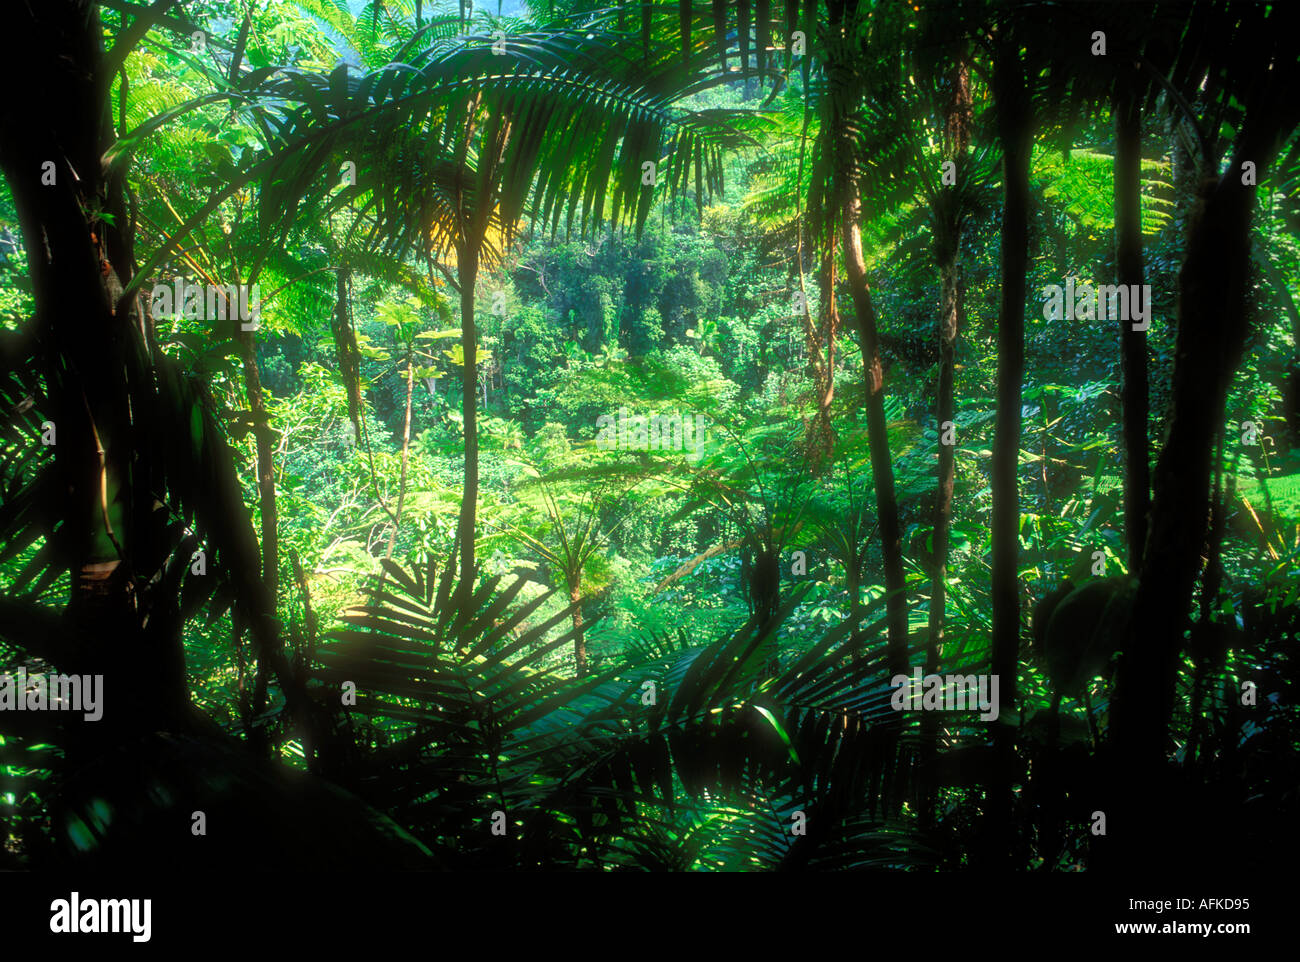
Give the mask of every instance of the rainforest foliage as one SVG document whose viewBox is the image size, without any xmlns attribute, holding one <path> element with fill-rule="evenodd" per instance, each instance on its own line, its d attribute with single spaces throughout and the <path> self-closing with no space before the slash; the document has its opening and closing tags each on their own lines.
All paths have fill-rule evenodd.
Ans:
<svg viewBox="0 0 1300 962">
<path fill-rule="evenodd" d="M 159 863 L 498 869 L 1096 869 L 1275 858 L 1300 816 L 1296 644 L 1300 639 L 1300 47 L 1294 6 L 1232 2 L 1055 4 L 1036 0 L 440 3 L 415 0 L 46 0 L 7 11 L 6 45 L 27 55 L 0 107 L 0 674 L 102 676 L 102 719 L 0 703 L 0 868 Z M 992 706 L 946 702 L 932 675 L 995 679 Z"/>
</svg>

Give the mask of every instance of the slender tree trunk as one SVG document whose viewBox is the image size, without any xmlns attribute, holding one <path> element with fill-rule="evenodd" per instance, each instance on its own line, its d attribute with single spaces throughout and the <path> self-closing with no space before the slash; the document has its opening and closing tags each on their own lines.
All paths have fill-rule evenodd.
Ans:
<svg viewBox="0 0 1300 962">
<path fill-rule="evenodd" d="M 1134 576 L 1140 572 L 1145 545 L 1150 492 L 1148 430 L 1148 388 L 1146 332 L 1134 330 L 1131 321 L 1119 318 L 1122 368 L 1122 429 L 1125 458 L 1125 521 L 1129 547 L 1129 573 Z M 1134 71 L 1122 65 L 1119 72 L 1120 92 L 1113 107 L 1116 143 L 1114 166 L 1114 201 L 1116 221 L 1115 247 L 1118 284 L 1132 292 L 1140 290 L 1144 280 L 1140 209 L 1141 105 Z"/>
<path fill-rule="evenodd" d="M 256 353 L 256 334 L 250 331 L 241 331 L 239 337 L 245 378 L 246 394 L 254 424 L 253 435 L 255 439 L 261 530 L 262 579 L 269 602 L 274 608 L 278 598 L 278 518 L 274 474 L 275 431 L 271 428 L 265 406 Z M 261 714 L 266 708 L 270 665 L 259 659 L 253 699 L 254 714 Z"/>
<path fill-rule="evenodd" d="M 1030 135 L 1027 129 L 1023 68 L 1017 57 L 1012 64 L 1003 63 L 1001 140 L 1004 154 L 1004 205 L 1001 260 L 1002 285 L 998 337 L 998 401 L 992 469 L 992 565 L 993 669 L 1001 676 L 1001 692 L 1014 693 L 1020 626 L 1018 574 L 1019 535 L 1018 460 L 1020 442 L 1022 387 L 1024 368 L 1024 319 L 1028 260 L 1029 156 Z M 1016 57 L 1012 52 L 1004 60 Z"/>
<path fill-rule="evenodd" d="M 407 356 L 407 377 L 400 476 L 398 501 L 395 508 L 392 528 L 384 557 L 390 560 L 394 549 L 402 515 L 407 485 L 412 404 L 415 378 L 415 369 L 413 356 Z"/>
<path fill-rule="evenodd" d="M 862 248 L 860 221 L 862 215 L 854 130 L 858 72 L 852 62 L 843 62 L 837 54 L 827 65 L 834 134 L 834 194 L 847 280 L 857 320 L 862 357 L 869 445 L 885 579 L 888 645 L 887 659 L 891 675 L 908 673 L 908 615 L 898 509 L 884 408 L 883 371 L 879 350 L 879 337 Z M 854 16 L 854 6 L 838 0 L 828 5 L 831 33 L 847 34 L 846 19 Z"/>
<path fill-rule="evenodd" d="M 510 124 L 497 112 L 488 117 L 479 145 L 478 167 L 472 208 L 464 208 L 465 198 L 459 195 L 456 202 L 461 209 L 462 238 L 457 247 L 457 269 L 461 304 L 463 364 L 462 379 L 462 405 L 465 461 L 463 498 L 458 522 L 457 539 L 461 555 L 460 595 L 467 603 L 473 592 L 475 572 L 475 548 L 479 447 L 477 425 L 477 331 L 475 317 L 475 290 L 481 256 L 497 200 L 495 181 L 510 135 Z M 466 146 L 473 141 L 478 98 L 473 98 L 467 108 Z"/>
<path fill-rule="evenodd" d="M 820 340 L 811 320 L 811 308 L 807 294 L 805 264 L 805 208 L 796 193 L 797 220 L 796 225 L 796 259 L 799 276 L 798 286 L 804 309 L 802 316 L 818 405 L 818 410 L 814 420 L 806 429 L 805 442 L 815 466 L 833 452 L 834 434 L 830 416 L 830 409 L 834 388 L 834 340 L 839 328 L 838 304 L 835 296 L 836 276 L 836 262 L 833 244 L 828 247 L 821 268 L 823 281 L 822 327 L 827 332 L 825 357 L 820 349 Z M 807 92 L 805 88 L 797 176 L 798 182 L 802 184 L 811 115 Z"/>
<path fill-rule="evenodd" d="M 833 250 L 823 259 L 822 274 L 824 287 L 820 326 L 814 324 L 801 278 L 800 290 L 804 295 L 805 310 L 802 317 L 809 364 L 817 408 L 812 420 L 805 423 L 805 445 L 811 464 L 820 465 L 830 455 L 834 444 L 834 431 L 831 421 L 830 410 L 834 394 L 834 339 L 840 323 L 834 289 L 836 282 L 835 259 Z"/>
<path fill-rule="evenodd" d="M 1195 664 L 1190 711 L 1191 725 L 1187 740 L 1185 756 L 1189 767 L 1195 769 L 1198 764 L 1198 751 L 1206 720 L 1202 712 L 1206 685 L 1211 673 L 1218 670 L 1218 655 L 1223 649 L 1219 642 L 1219 626 L 1216 622 L 1215 611 L 1225 572 L 1222 562 L 1222 551 L 1228 502 L 1224 496 L 1223 473 L 1225 431 L 1220 430 L 1213 465 L 1213 489 L 1210 524 L 1206 548 L 1206 563 L 1201 576 L 1201 592 L 1199 602 L 1199 619 L 1192 629 L 1191 638 L 1195 643 L 1191 645 Z"/>
<path fill-rule="evenodd" d="M 478 245 L 466 242 L 458 255 L 458 276 L 460 291 L 463 359 L 462 382 L 462 404 L 464 439 L 464 481 L 462 503 L 458 522 L 457 535 L 461 559 L 460 589 L 466 599 L 472 591 L 475 567 L 476 506 L 479 482 L 478 473 L 479 454 L 477 424 L 477 356 L 474 294 L 478 268 Z"/>
<path fill-rule="evenodd" d="M 1002 287 L 998 326 L 997 410 L 991 476 L 992 496 L 991 536 L 992 672 L 999 677 L 1002 713 L 1017 704 L 1018 659 L 1021 628 L 1018 579 L 1020 514 L 1018 476 L 1024 360 L 1024 323 L 1028 261 L 1029 167 L 1032 138 L 1025 73 L 1015 38 L 1001 47 L 995 62 L 994 87 L 999 117 L 998 132 L 1003 154 L 1004 203 L 1001 242 Z M 1011 731 L 1006 724 L 997 727 L 994 740 L 998 765 L 997 777 L 990 780 L 989 817 L 986 857 L 1001 863 L 1012 858 L 1011 785 Z"/>
<path fill-rule="evenodd" d="M 336 273 L 336 308 L 332 318 L 332 330 L 336 351 L 336 360 L 348 399 L 349 416 L 354 428 L 355 441 L 359 445 L 363 442 L 362 425 L 364 407 L 360 383 L 360 355 L 351 321 L 349 292 L 350 288 L 350 271 L 345 267 L 339 267 Z"/>
<path fill-rule="evenodd" d="M 883 558 L 888 622 L 888 660 L 891 674 L 907 674 L 908 618 L 899 517 L 883 399 L 883 371 L 879 351 L 877 324 L 865 268 L 860 231 L 861 204 L 856 180 L 850 176 L 842 211 L 842 224 L 844 257 L 851 295 L 858 321 L 864 368 L 869 445 Z"/>
<path fill-rule="evenodd" d="M 931 586 L 931 598 L 928 622 L 929 636 L 926 665 L 927 674 L 937 669 L 944 628 L 944 609 L 946 601 L 946 571 L 955 469 L 954 445 L 940 443 L 938 450 L 938 488 L 934 513 L 933 542 L 934 559 Z M 950 261 L 941 265 L 940 358 L 937 409 L 941 440 L 945 424 L 953 421 L 955 414 L 953 391 L 955 344 L 958 329 L 956 264 Z"/>
<path fill-rule="evenodd" d="M 576 670 L 576 676 L 580 678 L 585 677 L 588 672 L 588 661 L 586 640 L 583 628 L 584 623 L 580 604 L 581 600 L 581 583 L 580 576 L 571 587 L 569 593 L 570 604 L 575 606 L 572 615 L 572 621 L 574 632 L 574 647 Z"/>
</svg>

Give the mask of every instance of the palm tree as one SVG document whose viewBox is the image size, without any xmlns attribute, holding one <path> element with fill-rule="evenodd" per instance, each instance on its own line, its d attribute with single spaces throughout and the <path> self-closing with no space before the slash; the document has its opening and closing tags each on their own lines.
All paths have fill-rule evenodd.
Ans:
<svg viewBox="0 0 1300 962">
<path fill-rule="evenodd" d="M 330 151 L 356 151 L 363 187 L 314 206 L 327 213 L 358 200 L 357 219 L 398 248 L 455 253 L 469 325 L 466 384 L 473 386 L 472 282 L 479 259 L 533 196 L 541 218 L 599 224 L 610 192 L 618 218 L 644 223 L 655 191 L 641 182 L 643 162 L 657 163 L 671 189 L 681 189 L 689 166 L 714 189 L 724 140 L 717 115 L 701 120 L 671 106 L 683 89 L 675 53 L 631 83 L 631 56 L 608 57 L 581 32 L 556 30 L 521 38 L 514 67 L 503 72 L 488 46 L 431 23 L 406 63 L 357 80 L 343 67 L 321 77 L 241 65 L 246 29 L 233 49 L 220 44 L 213 90 L 130 131 L 112 129 L 108 85 L 133 47 L 155 23 L 188 35 L 199 28 L 157 4 L 137 14 L 106 55 L 96 4 L 65 0 L 26 10 L 12 22 L 11 38 L 40 56 L 33 82 L 68 106 L 46 117 L 35 98 L 5 99 L 0 157 L 31 257 L 36 312 L 23 337 L 10 344 L 1 381 L 8 406 L 23 413 L 20 452 L 0 509 L 0 537 L 6 545 L 44 544 L 23 580 L 43 592 L 65 571 L 71 579 L 66 625 L 40 594 L 7 599 L 0 612 L 0 634 L 68 674 L 103 675 L 117 706 L 110 724 L 68 731 L 59 741 L 72 765 L 140 733 L 167 730 L 217 737 L 211 723 L 190 706 L 181 636 L 185 621 L 206 604 L 213 619 L 233 606 L 310 741 L 316 715 L 284 656 L 267 579 L 275 574 L 273 537 L 259 551 L 230 450 L 204 385 L 158 349 L 141 291 L 162 263 L 177 255 L 208 216 L 250 184 L 258 184 L 261 247 L 243 281 L 250 284 L 301 208 L 334 190 Z M 134 148 L 169 119 L 219 99 L 250 111 L 267 147 L 249 151 L 224 184 L 139 264 L 126 177 Z M 255 361 L 244 370 L 252 404 L 260 397 Z M 403 174 L 391 181 L 373 174 L 392 160 Z M 43 421 L 57 431 L 57 442 L 42 447 Z M 699 71 L 685 93 L 709 82 Z M 472 536 L 462 556 L 472 572 Z M 195 551 L 206 551 L 205 565 L 191 564 Z M 274 510 L 263 515 L 274 533 Z"/>
<path fill-rule="evenodd" d="M 608 667 L 580 678 L 562 676 L 546 663 L 578 630 L 550 634 L 567 610 L 539 623 L 527 619 L 550 595 L 516 604 L 524 580 L 491 579 L 475 590 L 470 607 L 450 603 L 458 594 L 454 568 L 407 571 L 388 564 L 390 590 L 344 617 L 345 625 L 325 641 L 313 666 L 313 683 L 330 688 L 360 673 L 368 680 L 364 710 L 353 727 L 338 726 L 339 778 L 346 784 L 367 774 L 371 800 L 428 843 L 438 864 L 450 867 L 543 868 L 633 867 L 730 869 L 929 865 L 934 857 L 911 845 L 902 825 L 877 814 L 889 785 L 872 776 L 887 754 L 874 731 L 898 718 L 874 679 L 885 670 L 883 652 L 868 654 L 860 674 L 840 670 L 849 624 L 813 630 L 808 652 L 773 671 L 767 646 L 803 593 L 782 602 L 772 614 L 711 641 L 645 639 Z M 494 839 L 483 826 L 494 809 L 505 814 L 509 831 Z M 388 752 L 378 768 L 365 762 L 375 747 L 395 739 L 399 750 Z M 791 820 L 797 811 L 807 819 L 807 835 L 791 835 Z M 861 724 L 842 724 L 851 713 Z"/>
<path fill-rule="evenodd" d="M 459 294 L 464 361 L 462 387 L 465 440 L 465 487 L 457 533 L 463 587 L 472 583 L 478 478 L 476 281 L 482 266 L 497 257 L 510 242 L 515 224 L 526 211 L 552 229 L 598 230 L 607 219 L 642 229 L 659 186 L 673 193 L 686 190 L 692 170 L 697 195 L 720 188 L 721 147 L 738 139 L 727 111 L 694 112 L 676 105 L 681 99 L 720 81 L 709 74 L 703 42 L 697 43 L 684 65 L 676 47 L 657 35 L 637 50 L 606 14 L 577 26 L 551 25 L 499 39 L 490 20 L 479 20 L 475 32 L 460 33 L 460 21 L 432 21 L 414 34 L 398 61 L 356 80 L 342 67 L 329 78 L 290 78 L 267 89 L 319 111 L 302 113 L 282 136 L 287 145 L 312 139 L 322 116 L 347 129 L 327 139 L 334 156 L 357 163 L 358 177 L 326 200 L 318 184 L 311 191 L 328 211 L 346 203 L 358 209 L 367 240 L 394 256 L 412 255 L 449 274 Z M 276 199 L 283 206 L 297 203 L 297 191 Z"/>
<path fill-rule="evenodd" d="M 504 526 L 505 533 L 550 565 L 564 583 L 570 605 L 573 633 L 576 676 L 582 678 L 589 673 L 589 664 L 582 606 L 590 583 L 592 564 L 598 552 L 606 548 L 619 528 L 633 517 L 635 512 L 629 501 L 642 479 L 636 477 L 624 482 L 609 477 L 609 470 L 562 471 L 545 478 L 530 470 L 531 479 L 515 488 L 525 505 L 535 507 L 540 504 L 547 522 L 546 530 L 529 530 L 522 521 Z M 572 481 L 587 482 L 580 491 L 563 490 Z M 601 483 L 594 487 L 589 485 L 593 477 Z"/>
</svg>

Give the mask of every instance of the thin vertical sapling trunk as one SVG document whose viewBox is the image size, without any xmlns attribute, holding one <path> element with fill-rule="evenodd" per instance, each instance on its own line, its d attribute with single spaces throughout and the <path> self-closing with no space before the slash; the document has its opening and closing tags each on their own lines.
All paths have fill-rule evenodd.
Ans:
<svg viewBox="0 0 1300 962">
<path fill-rule="evenodd" d="M 866 274 L 860 231 L 861 206 L 856 178 L 849 173 L 840 214 L 844 258 L 850 290 L 859 326 L 860 344 L 863 357 L 869 445 L 876 499 L 885 577 L 888 645 L 888 658 L 891 674 L 907 674 L 908 621 L 900 527 L 892 461 L 889 449 L 887 423 L 884 410 L 883 375 L 875 313 Z"/>
<path fill-rule="evenodd" d="M 407 370 L 399 490 L 391 531 L 385 553 L 385 559 L 391 559 L 397 538 L 404 505 L 408 476 L 411 419 L 415 374 L 414 358 L 413 351 L 408 350 L 407 361 Z"/>
<path fill-rule="evenodd" d="M 1129 546 L 1129 574 L 1136 575 L 1140 572 L 1146 539 L 1150 492 L 1149 447 L 1147 428 L 1149 402 L 1145 330 L 1134 330 L 1130 320 L 1120 317 L 1122 430 L 1125 462 L 1125 523 Z M 1113 108 L 1116 144 L 1114 163 L 1115 246 L 1118 285 L 1130 291 L 1140 291 L 1144 278 L 1141 229 L 1140 189 L 1141 163 L 1141 95 L 1136 78 L 1136 68 L 1123 63 L 1119 69 L 1117 96 Z"/>
</svg>

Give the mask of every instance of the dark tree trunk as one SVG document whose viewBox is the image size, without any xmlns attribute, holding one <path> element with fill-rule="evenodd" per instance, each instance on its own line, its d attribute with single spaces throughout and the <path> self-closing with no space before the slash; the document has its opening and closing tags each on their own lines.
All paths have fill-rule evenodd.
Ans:
<svg viewBox="0 0 1300 962">
<path fill-rule="evenodd" d="M 833 129 L 832 150 L 834 154 L 834 214 L 838 217 L 845 271 L 859 329 L 859 343 L 862 356 L 869 445 L 886 588 L 887 636 L 887 661 L 891 675 L 908 673 L 908 618 L 900 524 L 884 406 L 883 375 L 877 326 L 862 248 L 860 221 L 862 214 L 854 114 L 860 93 L 857 67 L 840 53 L 833 55 L 826 67 L 831 83 L 829 94 Z M 831 33 L 846 33 L 846 19 L 853 16 L 856 5 L 833 1 L 828 7 Z M 833 45 L 833 50 L 844 50 L 842 46 Z"/>
<path fill-rule="evenodd" d="M 1150 493 L 1148 423 L 1148 388 L 1146 332 L 1134 330 L 1131 321 L 1121 318 L 1119 322 L 1122 366 L 1122 427 L 1125 461 L 1124 491 L 1126 528 L 1129 550 L 1129 573 L 1134 576 L 1140 572 L 1145 544 Z M 1130 291 L 1139 290 L 1144 282 L 1140 205 L 1141 119 L 1141 101 L 1134 71 L 1122 66 L 1118 80 L 1119 90 L 1113 109 L 1116 143 L 1114 165 L 1114 200 L 1116 223 L 1115 247 L 1118 284 Z"/>
<path fill-rule="evenodd" d="M 891 674 L 906 674 L 908 670 L 908 617 L 899 516 L 883 399 L 883 371 L 880 357 L 876 319 L 866 275 L 860 232 L 861 205 L 856 180 L 850 177 L 841 214 L 846 273 L 858 323 L 865 381 L 868 435 L 884 568 L 888 633 L 888 660 Z"/>
<path fill-rule="evenodd" d="M 166 652 L 152 646 L 167 641 L 161 633 L 142 632 L 136 575 L 157 562 L 158 539 L 143 533 L 152 513 L 148 488 L 150 461 L 132 459 L 142 425 L 132 418 L 131 390 L 147 390 L 138 297 L 119 304 L 120 294 L 135 272 L 122 178 L 109 178 L 99 158 L 114 138 L 109 119 L 109 76 L 105 76 L 101 24 L 94 3 L 54 0 L 18 7 L 9 19 L 9 47 L 25 55 L 24 89 L 11 91 L 0 104 L 0 163 L 13 197 L 29 259 L 48 398 L 48 418 L 55 423 L 54 468 L 59 488 L 57 507 L 62 525 L 56 548 L 71 580 L 65 672 L 102 674 L 117 708 L 107 724 L 127 724 L 189 704 L 178 635 Z"/>
<path fill-rule="evenodd" d="M 262 579 L 266 596 L 273 611 L 278 599 L 278 517 L 274 473 L 275 434 L 266 411 L 257 360 L 256 335 L 250 331 L 241 331 L 239 336 L 248 402 L 254 425 L 261 532 Z M 253 713 L 260 716 L 266 709 L 269 674 L 272 667 L 264 660 L 259 660 L 253 699 Z"/>
<path fill-rule="evenodd" d="M 1166 785 L 1162 781 L 1183 636 L 1206 535 L 1214 437 L 1224 421 L 1227 391 L 1242 356 L 1249 329 L 1247 299 L 1250 282 L 1250 234 L 1256 187 L 1242 184 L 1242 162 L 1252 160 L 1261 179 L 1280 135 L 1294 127 L 1296 119 L 1292 104 L 1268 103 L 1265 110 L 1248 111 L 1237 152 L 1220 180 L 1207 185 L 1200 215 L 1193 222 L 1186 260 L 1180 273 L 1179 316 L 1173 379 L 1173 412 L 1165 444 L 1154 472 L 1154 492 L 1142 575 L 1118 670 L 1113 708 L 1113 736 L 1119 763 L 1111 804 L 1124 810 L 1122 850 L 1134 860 L 1174 857 L 1166 822 Z"/>
<path fill-rule="evenodd" d="M 1224 490 L 1224 460 L 1225 432 L 1220 429 L 1213 464 L 1213 489 L 1210 524 L 1206 548 L 1206 563 L 1202 572 L 1198 623 L 1191 628 L 1189 643 L 1195 664 L 1190 711 L 1191 721 L 1185 752 L 1188 767 L 1195 770 L 1198 765 L 1198 750 L 1207 721 L 1203 712 L 1205 690 L 1212 673 L 1217 674 L 1221 667 L 1221 655 L 1226 655 L 1226 646 L 1220 644 L 1222 626 L 1216 622 L 1216 609 L 1225 572 L 1222 560 L 1227 508 L 1236 491 L 1231 484 Z"/>
<path fill-rule="evenodd" d="M 8 42 L 31 58 L 30 85 L 42 95 L 0 99 L 0 162 L 11 189 L 29 253 L 51 418 L 56 423 L 55 468 L 61 490 L 56 519 L 67 534 L 56 545 L 72 582 L 64 672 L 103 674 L 112 714 L 93 733 L 203 724 L 192 711 L 186 681 L 179 596 L 195 538 L 174 539 L 169 513 L 156 509 L 156 500 L 179 481 L 198 530 L 223 545 L 221 553 L 257 639 L 260 657 L 274 667 L 295 710 L 302 701 L 288 678 L 270 600 L 259 577 L 257 541 L 247 524 L 229 525 L 244 513 L 231 460 L 203 461 L 215 446 L 186 467 L 173 467 L 173 417 L 188 424 L 199 397 L 188 389 L 171 359 L 149 356 L 149 331 L 141 297 L 121 298 L 136 271 L 124 171 L 105 168 L 101 157 L 114 140 L 109 107 L 110 61 L 122 58 L 118 47 L 105 57 L 96 5 L 85 0 L 54 0 L 26 6 L 12 21 Z M 157 8 L 149 8 L 116 42 L 137 40 Z M 50 163 L 55 182 L 42 181 Z M 194 471 L 216 472 L 196 482 Z"/>
<path fill-rule="evenodd" d="M 1017 43 L 1014 39 L 999 48 L 994 69 L 994 93 L 998 114 L 998 133 L 1003 155 L 1004 204 L 1001 237 L 1001 265 L 1002 287 L 998 326 L 997 411 L 991 475 L 992 497 L 991 539 L 992 673 L 999 677 L 1002 713 L 1016 706 L 1020 629 L 1018 565 L 1019 559 L 1019 520 L 1018 460 L 1020 443 L 1028 248 L 1029 187 L 1028 174 L 1032 140 L 1028 93 Z M 1008 725 L 999 725 L 994 739 L 1000 770 L 990 782 L 989 817 L 986 858 L 1005 862 L 1011 855 L 1011 733 Z"/>
<path fill-rule="evenodd" d="M 1188 123 L 1177 106 L 1171 106 L 1166 124 L 1169 140 L 1174 207 L 1170 223 L 1177 234 L 1180 243 L 1186 242 L 1191 226 L 1189 219 L 1196 196 L 1201 174 L 1193 147 L 1188 145 L 1192 135 L 1188 132 Z"/>
<path fill-rule="evenodd" d="M 1001 260 L 1002 286 L 998 333 L 997 413 L 992 468 L 992 575 L 993 671 L 1001 675 L 1001 691 L 1014 697 L 1020 626 L 1018 566 L 1019 538 L 1018 461 L 1021 426 L 1022 386 L 1024 371 L 1024 321 L 1028 259 L 1029 160 L 1030 146 L 1023 68 L 1016 53 L 1010 52 L 999 61 L 999 83 L 1000 136 L 1003 150 L 1004 196 Z"/>
<path fill-rule="evenodd" d="M 831 406 L 834 395 L 834 344 L 839 325 L 838 307 L 834 289 L 837 282 L 833 249 L 823 259 L 821 271 L 823 282 L 823 297 L 820 326 L 813 322 L 810 308 L 804 295 L 805 308 L 802 317 L 810 373 L 818 409 L 811 420 L 805 426 L 805 447 L 809 461 L 815 467 L 821 466 L 832 453 L 835 437 L 831 417 Z"/>
<path fill-rule="evenodd" d="M 946 601 L 946 564 L 948 551 L 955 469 L 954 446 L 940 443 L 938 448 L 937 495 L 933 518 L 933 563 L 927 658 L 927 673 L 937 668 L 944 627 L 944 608 Z M 941 293 L 939 328 L 939 366 L 937 412 L 941 442 L 944 424 L 953 420 L 955 413 L 953 392 L 955 345 L 959 325 L 957 265 L 951 261 L 940 265 Z"/>
</svg>

